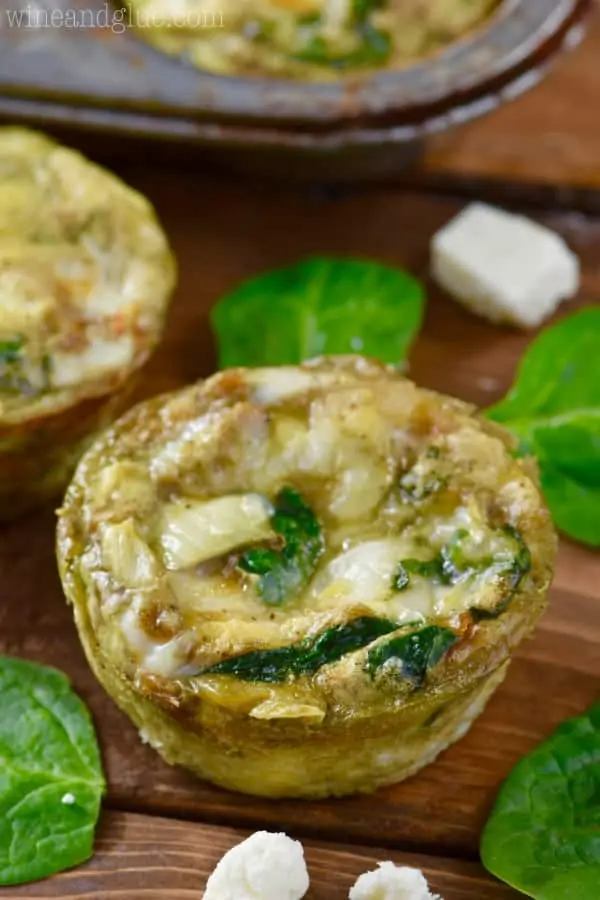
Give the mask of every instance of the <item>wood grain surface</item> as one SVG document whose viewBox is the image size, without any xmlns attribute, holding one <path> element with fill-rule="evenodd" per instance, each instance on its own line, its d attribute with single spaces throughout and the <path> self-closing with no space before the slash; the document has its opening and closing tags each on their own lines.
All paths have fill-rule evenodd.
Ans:
<svg viewBox="0 0 600 900">
<path fill-rule="evenodd" d="M 59 584 L 53 556 L 53 513 L 46 509 L 0 532 L 0 651 L 52 663 L 66 671 L 91 707 L 100 735 L 110 786 L 106 814 L 95 860 L 82 870 L 39 885 L 1 892 L 2 897 L 87 897 L 171 900 L 200 896 L 204 876 L 236 834 L 210 825 L 283 828 L 298 836 L 348 842 L 352 848 L 312 845 L 309 852 L 315 883 L 311 898 L 343 898 L 354 877 L 383 854 L 365 846 L 426 853 L 425 868 L 445 900 L 502 900 L 515 895 L 484 877 L 475 861 L 481 828 L 500 783 L 517 760 L 569 716 L 583 711 L 597 696 L 600 671 L 600 561 L 598 555 L 564 540 L 551 606 L 533 640 L 519 651 L 506 681 L 470 734 L 418 777 L 371 797 L 319 802 L 273 802 L 234 795 L 199 782 L 165 764 L 139 740 L 134 729 L 98 686 L 85 663 Z M 169 389 L 211 372 L 216 364 L 207 318 L 212 302 L 244 277 L 312 253 L 357 254 L 403 265 L 426 277 L 429 237 L 459 209 L 453 201 L 386 188 L 357 191 L 334 199 L 282 187 L 246 186 L 196 174 L 166 174 L 138 168 L 121 172 L 156 203 L 180 261 L 180 283 L 164 343 L 142 380 L 141 395 Z M 494 328 L 468 314 L 431 286 L 426 326 L 411 355 L 411 375 L 422 383 L 486 406 L 500 396 L 510 384 L 516 364 L 532 335 Z M 583 268 L 582 296 L 560 313 L 600 298 L 600 221 L 569 214 L 548 218 L 581 256 Z M 195 822 L 170 821 L 161 815 Z"/>
<path fill-rule="evenodd" d="M 537 86 L 491 114 L 464 127 L 432 139 L 428 145 L 422 168 L 426 174 L 466 180 L 542 183 L 549 186 L 556 195 L 577 188 L 597 190 L 600 186 L 600 123 L 599 106 L 600 86 L 600 2 L 596 2 L 588 21 L 587 33 L 580 46 L 556 62 L 548 76 Z"/>
<path fill-rule="evenodd" d="M 207 878 L 223 854 L 249 834 L 243 831 L 168 820 L 164 818 L 109 812 L 100 825 L 95 858 L 87 866 L 40 883 L 7 890 L 0 895 L 8 900 L 54 898 L 59 897 L 71 900 L 85 900 L 92 896 L 118 900 L 200 900 Z M 305 855 L 312 885 L 305 900 L 347 900 L 349 890 L 361 873 L 376 868 L 378 860 L 391 859 L 399 865 L 415 866 L 424 870 L 431 887 L 450 900 L 509 900 L 515 896 L 513 891 L 491 881 L 479 864 L 355 846 L 305 842 Z"/>
</svg>

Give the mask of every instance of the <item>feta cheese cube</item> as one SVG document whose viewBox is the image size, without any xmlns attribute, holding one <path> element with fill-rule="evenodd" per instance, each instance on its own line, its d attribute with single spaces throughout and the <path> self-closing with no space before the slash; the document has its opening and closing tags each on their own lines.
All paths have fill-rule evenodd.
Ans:
<svg viewBox="0 0 600 900">
<path fill-rule="evenodd" d="M 349 900 L 442 900 L 439 896 L 430 893 L 425 877 L 420 870 L 408 867 L 397 867 L 390 861 L 381 863 L 377 870 L 363 874 L 350 891 Z"/>
<path fill-rule="evenodd" d="M 578 259 L 561 237 L 549 229 L 521 215 L 517 215 L 480 203 L 472 203 L 432 238 L 432 275 L 438 283 L 473 312 L 496 322 L 507 322 L 523 328 L 535 327 L 555 311 L 560 302 L 575 295 L 579 286 L 580 268 Z"/>
<path fill-rule="evenodd" d="M 256 833 L 227 852 L 218 864 L 208 881 L 203 900 L 301 900 L 309 889 L 309 879 L 301 843 L 293 840 L 283 833 L 275 834 L 262 831 Z"/>
</svg>

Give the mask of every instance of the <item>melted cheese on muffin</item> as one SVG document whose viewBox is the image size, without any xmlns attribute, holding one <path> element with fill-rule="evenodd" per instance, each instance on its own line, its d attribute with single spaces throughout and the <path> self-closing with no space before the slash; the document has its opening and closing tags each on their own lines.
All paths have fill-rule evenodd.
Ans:
<svg viewBox="0 0 600 900">
<path fill-rule="evenodd" d="M 1 128 L 0 133 L 0 424 L 10 424 L 40 417 L 74 405 L 82 396 L 95 396 L 118 387 L 146 358 L 158 339 L 174 278 L 174 267 L 167 242 L 148 201 L 113 176 L 74 151 L 61 146 L 43 135 L 17 128 Z"/>
<path fill-rule="evenodd" d="M 498 616 L 531 570 L 531 551 L 520 529 L 525 512 L 539 506 L 538 489 L 513 460 L 501 440 L 484 430 L 465 405 L 417 389 L 412 383 L 374 363 L 354 358 L 287 368 L 231 371 L 135 410 L 85 458 L 65 505 L 81 510 L 75 545 L 81 574 L 89 590 L 91 619 L 129 675 L 177 679 L 188 675 L 217 672 L 219 664 L 253 652 L 286 647 L 364 619 L 391 622 L 390 631 L 436 624 L 460 632 L 466 616 Z"/>
<path fill-rule="evenodd" d="M 512 458 L 510 437 L 495 425 L 478 419 L 468 405 L 417 387 L 391 369 L 359 357 L 333 357 L 294 367 L 224 371 L 207 381 L 139 405 L 103 435 L 81 461 L 60 513 L 57 547 L 61 576 L 88 659 L 101 683 L 164 758 L 222 786 L 269 797 L 320 797 L 368 790 L 409 777 L 464 734 L 505 675 L 513 648 L 531 631 L 544 608 L 556 552 L 555 536 L 530 461 Z"/>
</svg>

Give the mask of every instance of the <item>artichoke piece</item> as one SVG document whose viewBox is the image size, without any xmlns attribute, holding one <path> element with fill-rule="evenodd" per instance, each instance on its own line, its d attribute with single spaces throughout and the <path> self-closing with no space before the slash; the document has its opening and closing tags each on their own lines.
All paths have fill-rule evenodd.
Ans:
<svg viewBox="0 0 600 900">
<path fill-rule="evenodd" d="M 160 542 L 166 567 L 174 570 L 188 568 L 229 552 L 244 545 L 266 540 L 273 535 L 270 522 L 271 508 L 266 499 L 257 494 L 239 494 L 226 496 L 202 502 L 189 499 L 179 500 L 164 507 L 161 524 Z"/>
<path fill-rule="evenodd" d="M 326 716 L 326 709 L 315 705 L 285 699 L 269 698 L 251 710 L 250 715 L 254 719 L 267 720 L 295 719 L 320 724 Z"/>
<path fill-rule="evenodd" d="M 139 588 L 149 586 L 155 583 L 158 577 L 160 568 L 156 558 L 146 543 L 138 534 L 132 521 L 128 520 L 121 523 L 106 525 L 103 530 L 101 542 L 103 560 L 106 567 L 118 582 L 128 588 Z"/>
</svg>

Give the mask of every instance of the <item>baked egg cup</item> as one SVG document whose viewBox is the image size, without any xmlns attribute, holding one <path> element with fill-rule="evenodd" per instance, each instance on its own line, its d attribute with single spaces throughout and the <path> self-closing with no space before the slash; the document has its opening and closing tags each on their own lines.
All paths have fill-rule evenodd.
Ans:
<svg viewBox="0 0 600 900">
<path fill-rule="evenodd" d="M 555 563 L 556 537 L 530 461 L 514 458 L 511 437 L 462 402 L 418 387 L 391 368 L 358 356 L 316 359 L 297 367 L 228 370 L 184 389 L 137 405 L 101 436 L 81 461 L 59 512 L 57 548 L 61 577 L 88 660 L 103 686 L 163 758 L 225 788 L 268 797 L 320 797 L 370 791 L 410 776 L 465 734 L 505 675 L 513 652 L 534 627 L 544 609 Z"/>
<path fill-rule="evenodd" d="M 158 343 L 175 279 L 175 265 L 167 240 L 148 201 L 113 175 L 73 151 L 38 133 L 17 127 L 1 127 L 0 132 L 0 520 L 6 520 L 47 499 L 62 494 L 90 435 L 110 423 L 124 408 L 136 375 Z"/>
</svg>

